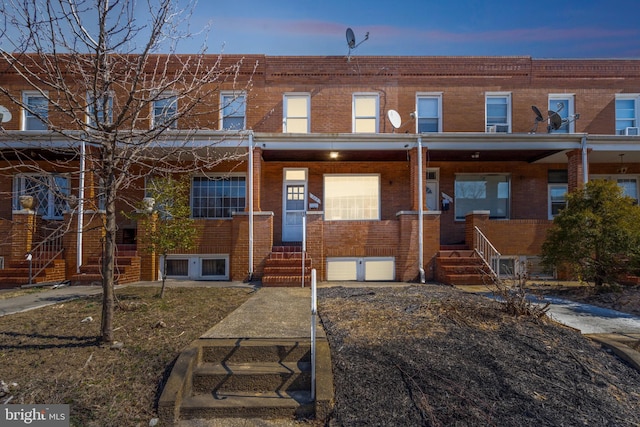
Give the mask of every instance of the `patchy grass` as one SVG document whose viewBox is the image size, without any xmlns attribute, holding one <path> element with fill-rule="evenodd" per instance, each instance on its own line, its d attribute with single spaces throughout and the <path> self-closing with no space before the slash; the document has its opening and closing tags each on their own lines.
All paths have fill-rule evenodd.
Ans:
<svg viewBox="0 0 640 427">
<path fill-rule="evenodd" d="M 168 288 L 164 299 L 158 298 L 158 287 L 127 287 L 116 292 L 123 308 L 116 310 L 114 323 L 115 339 L 123 343 L 121 350 L 99 345 L 96 338 L 100 328 L 101 296 L 71 301 L 22 313 L 0 317 L 0 380 L 11 385 L 9 395 L 0 399 L 0 404 L 11 398 L 10 403 L 29 404 L 62 403 L 70 405 L 72 426 L 147 426 L 150 420 L 156 416 L 155 405 L 175 359 L 184 347 L 222 319 L 250 296 L 250 289 L 206 288 Z"/>
</svg>

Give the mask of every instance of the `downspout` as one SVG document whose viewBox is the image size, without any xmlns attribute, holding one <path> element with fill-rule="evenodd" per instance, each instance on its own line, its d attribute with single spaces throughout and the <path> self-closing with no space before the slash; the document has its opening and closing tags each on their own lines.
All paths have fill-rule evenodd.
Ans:
<svg viewBox="0 0 640 427">
<path fill-rule="evenodd" d="M 248 170 L 248 185 L 249 207 L 249 228 L 248 235 L 249 233 L 248 264 L 248 280 L 251 281 L 254 273 L 254 218 L 253 214 L 254 208 L 254 202 L 253 197 L 254 189 L 253 170 L 254 166 L 253 164 L 254 138 L 253 131 L 249 131 L 249 140 L 248 161 L 249 165 Z"/>
<path fill-rule="evenodd" d="M 423 206 L 423 168 L 422 161 L 423 163 L 422 148 L 422 140 L 421 136 L 418 136 L 417 144 L 418 146 L 418 214 L 418 245 L 419 269 L 420 283 L 426 283 L 426 279 L 423 260 L 424 253 L 423 240 L 424 231 L 423 220 L 424 211 Z"/>
<path fill-rule="evenodd" d="M 588 163 L 587 136 L 583 135 L 581 140 L 582 158 L 583 180 L 583 184 L 587 185 L 588 181 L 589 172 L 588 169 L 589 166 Z"/>
<path fill-rule="evenodd" d="M 78 194 L 78 209 L 77 216 L 78 214 L 77 225 L 77 248 L 76 261 L 77 269 L 76 271 L 78 274 L 83 263 L 83 221 L 84 215 L 85 169 L 86 147 L 84 139 L 81 143 L 81 145 L 79 183 Z"/>
</svg>

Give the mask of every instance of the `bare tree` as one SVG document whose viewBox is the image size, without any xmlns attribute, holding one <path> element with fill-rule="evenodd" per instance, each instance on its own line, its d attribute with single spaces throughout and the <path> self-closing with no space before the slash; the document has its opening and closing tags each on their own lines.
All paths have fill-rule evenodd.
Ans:
<svg viewBox="0 0 640 427">
<path fill-rule="evenodd" d="M 0 3 L 0 12 L 4 18 L 0 31 L 2 64 L 0 72 L 14 77 L 0 81 L 0 93 L 31 119 L 42 123 L 46 137 L 29 139 L 19 132 L 11 133 L 13 145 L 4 142 L 3 150 L 13 149 L 13 159 L 19 159 L 21 169 L 42 170 L 43 164 L 77 174 L 92 173 L 95 191 L 83 194 L 79 190 L 79 205 L 104 209 L 104 233 L 102 274 L 103 298 L 101 340 L 108 343 L 113 341 L 114 289 L 117 219 L 116 202 L 128 201 L 126 189 L 139 184 L 151 172 L 176 174 L 208 169 L 214 164 L 230 157 L 243 155 L 242 150 L 228 151 L 222 156 L 213 143 L 197 137 L 198 130 L 212 128 L 211 117 L 218 118 L 220 89 L 248 90 L 255 65 L 243 65 L 242 59 L 205 54 L 205 47 L 193 54 L 176 54 L 179 42 L 192 36 L 187 29 L 191 10 L 182 9 L 173 0 L 149 0 L 142 2 L 123 0 L 11 0 Z M 33 102 L 21 93 L 25 89 L 32 91 L 41 102 Z M 25 148 L 46 148 L 46 154 L 35 154 Z M 85 165 L 74 170 L 69 164 Z"/>
</svg>

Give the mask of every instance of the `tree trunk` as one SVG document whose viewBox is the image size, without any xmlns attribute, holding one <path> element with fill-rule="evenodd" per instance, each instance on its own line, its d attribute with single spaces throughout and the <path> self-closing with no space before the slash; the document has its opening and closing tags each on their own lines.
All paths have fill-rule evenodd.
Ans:
<svg viewBox="0 0 640 427">
<path fill-rule="evenodd" d="M 115 264 L 115 258 L 116 248 L 115 237 L 117 228 L 116 223 L 115 201 L 116 191 L 115 180 L 112 176 L 108 176 L 104 186 L 106 202 L 105 223 L 105 232 L 103 252 L 102 274 L 103 288 L 103 301 L 101 331 L 101 341 L 105 343 L 113 343 L 114 339 L 113 334 L 114 300 Z"/>
</svg>

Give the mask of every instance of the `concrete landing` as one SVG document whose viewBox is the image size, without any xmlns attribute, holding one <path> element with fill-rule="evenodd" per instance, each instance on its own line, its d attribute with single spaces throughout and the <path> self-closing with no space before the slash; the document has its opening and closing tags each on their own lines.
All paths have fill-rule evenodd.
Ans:
<svg viewBox="0 0 640 427">
<path fill-rule="evenodd" d="M 311 288 L 303 288 L 261 288 L 248 300 L 220 322 L 202 335 L 200 339 L 241 338 L 311 338 Z M 320 338 L 324 338 L 325 334 L 322 328 L 318 326 L 316 335 Z"/>
</svg>

